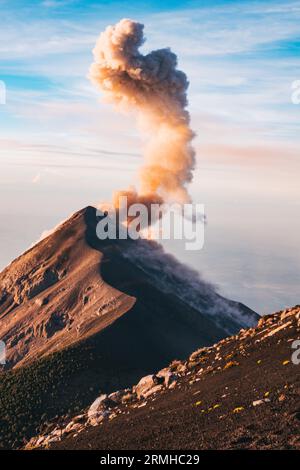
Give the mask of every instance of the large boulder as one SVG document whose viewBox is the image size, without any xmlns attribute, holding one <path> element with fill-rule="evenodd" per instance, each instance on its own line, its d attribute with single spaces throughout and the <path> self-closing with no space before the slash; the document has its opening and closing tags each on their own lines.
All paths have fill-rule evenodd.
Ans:
<svg viewBox="0 0 300 470">
<path fill-rule="evenodd" d="M 110 409 L 116 406 L 116 402 L 109 398 L 107 394 L 102 394 L 93 402 L 88 411 L 88 419 L 90 423 L 90 424 L 95 425 L 99 424 L 104 418 L 109 416 L 110 412 Z"/>
<path fill-rule="evenodd" d="M 149 391 L 153 388 L 164 383 L 164 378 L 162 377 L 158 377 L 158 376 L 154 374 L 152 375 L 148 375 L 144 377 L 139 381 L 134 390 L 139 400 L 140 399 L 146 397 L 144 396 L 149 396 Z"/>
</svg>

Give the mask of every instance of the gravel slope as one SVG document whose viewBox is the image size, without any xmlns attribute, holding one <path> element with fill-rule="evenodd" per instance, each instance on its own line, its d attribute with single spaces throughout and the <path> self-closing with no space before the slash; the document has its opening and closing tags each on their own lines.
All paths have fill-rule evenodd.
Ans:
<svg viewBox="0 0 300 470">
<path fill-rule="evenodd" d="M 300 305 L 292 309 L 262 318 L 256 328 L 241 331 L 239 335 L 231 337 L 206 350 L 203 359 L 181 362 L 181 368 L 185 368 L 173 390 L 166 389 L 135 405 L 121 406 L 116 417 L 97 426 L 84 429 L 80 434 L 73 434 L 50 447 L 57 449 L 101 449 L 105 450 L 124 449 L 245 449 L 300 449 L 300 365 L 292 364 L 291 357 L 294 351 L 291 346 L 294 340 L 300 338 Z M 253 401 L 266 400 L 261 405 L 253 406 Z"/>
</svg>

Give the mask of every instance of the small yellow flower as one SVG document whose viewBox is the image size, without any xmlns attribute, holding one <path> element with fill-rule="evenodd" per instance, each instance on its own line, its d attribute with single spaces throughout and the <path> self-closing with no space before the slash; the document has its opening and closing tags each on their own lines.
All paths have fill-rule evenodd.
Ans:
<svg viewBox="0 0 300 470">
<path fill-rule="evenodd" d="M 244 407 L 236 407 L 233 411 L 233 413 L 238 413 L 244 410 Z"/>
<path fill-rule="evenodd" d="M 286 360 L 281 363 L 284 365 L 286 365 L 290 363 L 290 361 L 288 360 Z"/>
<path fill-rule="evenodd" d="M 194 404 L 197 406 L 201 405 L 202 403 L 202 401 L 198 401 Z"/>
<path fill-rule="evenodd" d="M 268 390 L 266 393 L 265 391 L 264 397 L 268 397 L 270 394 L 270 393 Z"/>
<path fill-rule="evenodd" d="M 216 404 L 216 406 L 215 404 L 213 408 L 216 409 L 220 407 L 220 404 Z"/>
</svg>

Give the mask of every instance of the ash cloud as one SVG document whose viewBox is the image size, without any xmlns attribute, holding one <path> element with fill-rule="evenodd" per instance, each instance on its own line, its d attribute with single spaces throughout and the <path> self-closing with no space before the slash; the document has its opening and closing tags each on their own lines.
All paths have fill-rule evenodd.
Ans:
<svg viewBox="0 0 300 470">
<path fill-rule="evenodd" d="M 144 150 L 144 162 L 139 174 L 139 188 L 117 192 L 114 198 L 114 202 L 117 207 L 119 194 L 128 196 L 130 201 L 148 203 L 175 202 L 184 203 L 191 202 L 186 186 L 191 182 L 195 161 L 195 154 L 191 143 L 194 135 L 190 127 L 190 118 L 187 108 L 187 97 L 188 81 L 185 73 L 177 69 L 177 57 L 169 48 L 165 48 L 153 51 L 146 55 L 142 55 L 138 50 L 145 40 L 143 32 L 144 25 L 129 19 L 123 19 L 113 26 L 109 26 L 100 35 L 93 51 L 94 57 L 94 63 L 90 66 L 89 78 L 102 92 L 107 100 L 115 104 L 120 111 L 135 112 L 137 117 L 138 127 L 146 137 L 146 142 Z"/>
</svg>

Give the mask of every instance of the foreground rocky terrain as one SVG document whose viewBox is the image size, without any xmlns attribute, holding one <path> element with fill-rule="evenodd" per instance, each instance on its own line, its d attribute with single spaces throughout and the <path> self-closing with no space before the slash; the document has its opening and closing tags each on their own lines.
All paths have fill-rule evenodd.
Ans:
<svg viewBox="0 0 300 470">
<path fill-rule="evenodd" d="M 300 346 L 294 341 L 300 338 L 300 305 L 293 308 L 260 318 L 256 327 L 241 330 L 238 334 L 222 340 L 213 346 L 200 348 L 191 354 L 187 360 L 175 360 L 166 368 L 142 378 L 135 386 L 108 394 L 102 394 L 88 407 L 76 415 L 65 415 L 52 422 L 45 423 L 43 432 L 30 440 L 24 448 L 65 449 L 209 449 L 300 449 Z"/>
</svg>

